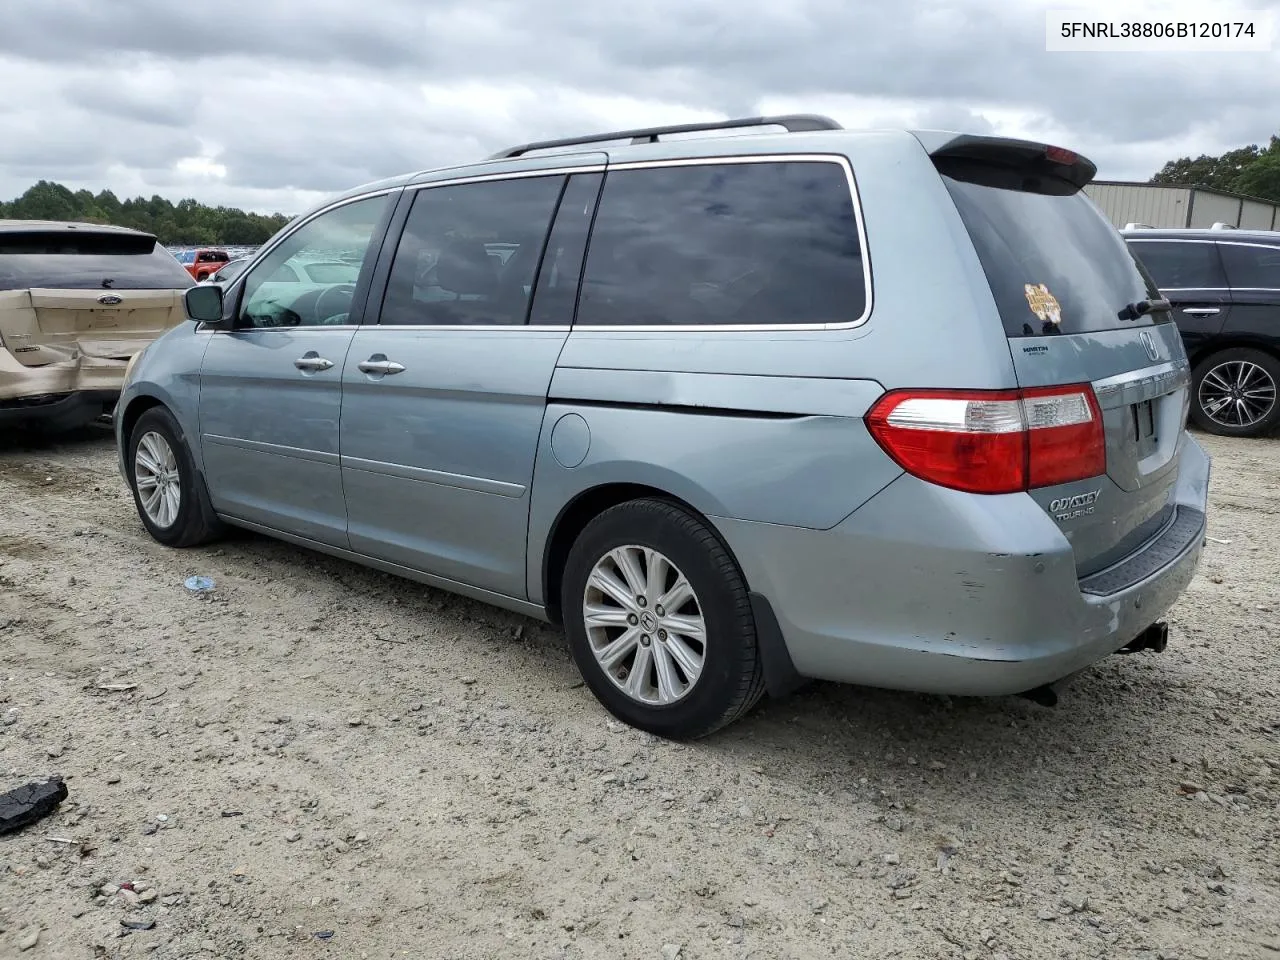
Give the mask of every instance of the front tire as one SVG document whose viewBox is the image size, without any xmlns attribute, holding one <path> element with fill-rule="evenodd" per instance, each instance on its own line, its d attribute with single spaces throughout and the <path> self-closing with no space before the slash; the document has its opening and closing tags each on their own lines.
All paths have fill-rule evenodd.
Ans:
<svg viewBox="0 0 1280 960">
<path fill-rule="evenodd" d="M 150 535 L 158 542 L 171 547 L 193 547 L 209 542 L 221 533 L 221 524 L 217 521 L 191 457 L 180 424 L 165 407 L 152 407 L 140 416 L 130 435 L 127 460 L 128 478 L 140 519 Z"/>
<path fill-rule="evenodd" d="M 570 551 L 562 580 L 561 609 L 573 655 L 587 685 L 613 715 L 630 725 L 667 738 L 690 739 L 706 735 L 741 717 L 758 701 L 765 688 L 748 590 L 738 567 L 718 537 L 704 522 L 676 504 L 654 499 L 629 501 L 604 511 L 586 526 Z"/>
<path fill-rule="evenodd" d="M 1193 374 L 1192 387 L 1191 418 L 1197 426 L 1209 433 L 1225 436 L 1248 437 L 1263 435 L 1280 426 L 1280 400 L 1277 396 L 1277 388 L 1280 383 L 1280 360 L 1270 354 L 1251 348 L 1235 347 L 1211 355 L 1197 365 Z"/>
</svg>

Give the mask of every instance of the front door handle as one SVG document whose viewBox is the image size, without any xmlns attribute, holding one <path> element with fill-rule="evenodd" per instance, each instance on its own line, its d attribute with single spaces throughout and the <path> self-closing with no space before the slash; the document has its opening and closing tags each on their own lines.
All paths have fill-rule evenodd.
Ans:
<svg viewBox="0 0 1280 960">
<path fill-rule="evenodd" d="M 1219 314 L 1220 308 L 1203 308 L 1191 307 L 1189 308 L 1184 308 L 1182 312 L 1191 316 L 1209 316 Z"/>
<path fill-rule="evenodd" d="M 310 351 L 302 357 L 298 358 L 294 362 L 295 367 L 301 370 L 308 371 L 322 371 L 330 369 L 334 366 L 333 362 L 325 358 L 321 357 L 314 351 Z"/>
<path fill-rule="evenodd" d="M 372 358 L 358 363 L 358 369 L 366 374 L 379 375 L 396 374 L 404 371 L 405 367 L 400 363 L 386 359 L 384 355 L 376 354 Z"/>
</svg>

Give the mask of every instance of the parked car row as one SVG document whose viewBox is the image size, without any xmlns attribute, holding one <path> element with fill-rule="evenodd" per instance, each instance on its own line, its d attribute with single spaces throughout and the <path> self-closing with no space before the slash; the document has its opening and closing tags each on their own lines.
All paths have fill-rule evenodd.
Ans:
<svg viewBox="0 0 1280 960">
<path fill-rule="evenodd" d="M 205 249 L 196 249 L 179 251 L 173 255 L 196 281 L 200 282 L 205 281 L 231 260 L 230 256 L 225 250 Z"/>
<path fill-rule="evenodd" d="M 150 536 L 175 548 L 210 542 L 229 523 L 562 624 L 588 687 L 619 719 L 665 736 L 702 736 L 743 714 L 766 690 L 780 696 L 807 677 L 953 694 L 1053 696 L 1049 685 L 1112 653 L 1164 648 L 1163 615 L 1195 573 L 1204 539 L 1209 460 L 1184 428 L 1194 379 L 1171 303 L 1081 189 L 1096 173 L 1090 161 L 1059 147 L 987 136 L 844 131 L 826 118 L 795 116 L 616 133 L 515 147 L 477 165 L 413 174 L 355 189 L 295 220 L 230 279 L 187 289 L 187 322 L 133 358 L 114 419 L 122 471 Z M 786 133 L 717 137 L 768 124 Z"/>
</svg>

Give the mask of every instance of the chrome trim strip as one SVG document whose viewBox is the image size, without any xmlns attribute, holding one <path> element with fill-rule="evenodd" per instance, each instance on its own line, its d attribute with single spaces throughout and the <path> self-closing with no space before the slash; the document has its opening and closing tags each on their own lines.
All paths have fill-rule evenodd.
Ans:
<svg viewBox="0 0 1280 960">
<path fill-rule="evenodd" d="M 606 164 L 590 164 L 588 165 L 525 170 L 452 178 L 405 185 L 405 190 L 416 192 L 420 190 L 446 186 L 464 185 L 472 183 L 494 181 L 509 179 L 524 179 L 543 176 L 563 176 L 574 173 L 603 173 L 607 168 Z"/>
<path fill-rule="evenodd" d="M 1267 243 L 1255 241 L 1216 239 L 1213 242 L 1223 245 L 1254 247 L 1280 251 L 1280 243 Z"/>
<path fill-rule="evenodd" d="M 1240 292 L 1280 292 L 1280 287 L 1242 287 L 1188 287 L 1182 288 L 1164 287 L 1160 288 L 1161 292 L 1207 292 L 1228 293 L 1233 291 Z"/>
<path fill-rule="evenodd" d="M 219 445 L 255 452 L 310 461 L 335 466 L 339 465 L 339 454 L 264 442 L 205 433 L 201 435 L 203 441 Z"/>
<path fill-rule="evenodd" d="M 855 178 L 848 158 L 840 154 L 820 153 L 786 153 L 702 157 L 639 161 L 509 172 L 441 180 L 405 186 L 406 191 L 516 178 L 680 166 L 700 166 L 726 164 L 797 162 L 819 162 L 836 164 L 843 169 L 849 187 L 859 239 L 865 294 L 865 305 L 861 316 L 852 321 L 821 324 L 769 324 L 753 325 L 731 324 L 679 325 L 573 325 L 574 332 L 624 333 L 647 332 L 670 333 L 713 331 L 726 332 L 756 332 L 769 333 L 810 330 L 850 330 L 865 324 L 873 311 L 872 269 L 862 208 Z M 455 325 L 422 325 L 419 329 L 444 329 Z M 382 323 L 365 325 L 382 328 Z M 506 326 L 499 326 L 492 329 L 513 329 Z M 517 329 L 535 329 L 529 325 Z M 489 329 L 483 326 L 466 329 Z"/>
<path fill-rule="evenodd" d="M 375 558 L 352 550 L 323 543 L 289 533 L 258 523 L 242 519 L 230 514 L 220 513 L 219 518 L 230 524 L 254 531 L 302 547 L 357 563 L 430 586 L 529 616 L 544 621 L 549 619 L 543 606 L 408 567 Z"/>
<path fill-rule="evenodd" d="M 274 334 L 300 332 L 308 333 L 322 331 L 346 332 L 348 333 L 364 329 L 361 325 L 352 325 L 348 324 L 340 325 L 305 325 L 285 327 L 240 327 L 232 329 L 222 329 L 202 322 L 197 325 L 197 333 L 237 336 L 248 334 Z"/>
<path fill-rule="evenodd" d="M 1212 243 L 1222 245 L 1253 247 L 1280 251 L 1280 240 L 1274 243 L 1255 241 L 1220 239 L 1216 237 L 1183 238 L 1171 237 L 1123 237 L 1129 243 L 1196 243 L 1205 244 Z"/>
<path fill-rule="evenodd" d="M 712 331 L 727 332 L 760 332 L 769 333 L 810 330 L 847 330 L 859 327 L 868 321 L 873 310 L 872 270 L 862 207 L 854 173 L 847 157 L 838 154 L 810 153 L 760 154 L 685 158 L 658 160 L 630 161 L 608 164 L 608 171 L 644 169 L 680 166 L 701 166 L 727 164 L 798 162 L 836 163 L 844 171 L 850 192 L 858 234 L 863 272 L 865 303 L 862 314 L 854 320 L 836 323 L 814 324 L 769 324 L 753 325 L 731 324 L 679 325 L 596 325 L 574 324 L 573 332 L 610 333 L 634 333 L 639 332 L 678 333 Z"/>
<path fill-rule="evenodd" d="M 474 331 L 485 331 L 556 332 L 565 333 L 573 328 L 568 325 L 489 324 L 484 325 L 450 324 L 388 324 L 376 323 L 355 329 L 374 331 L 384 333 L 394 331 L 456 331 L 460 333 Z"/>
<path fill-rule="evenodd" d="M 1100 406 L 1104 409 L 1113 409 L 1155 398 L 1189 386 L 1190 381 L 1189 362 L 1185 360 L 1175 360 L 1097 380 L 1092 384 Z"/>
<path fill-rule="evenodd" d="M 511 498 L 518 498 L 524 495 L 526 489 L 524 485 L 483 478 L 455 474 L 434 470 L 343 455 L 339 458 L 343 468 L 371 474 L 447 486 Z"/>
</svg>

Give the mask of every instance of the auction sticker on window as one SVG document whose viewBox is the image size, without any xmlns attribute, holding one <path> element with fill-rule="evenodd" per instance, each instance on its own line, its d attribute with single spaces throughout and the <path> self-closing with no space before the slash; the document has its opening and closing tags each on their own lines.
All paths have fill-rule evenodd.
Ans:
<svg viewBox="0 0 1280 960">
<path fill-rule="evenodd" d="M 1062 321 L 1061 307 L 1059 302 L 1043 283 L 1039 284 L 1028 283 L 1024 285 L 1025 295 L 1032 313 L 1043 322 L 1060 325 Z"/>
</svg>

